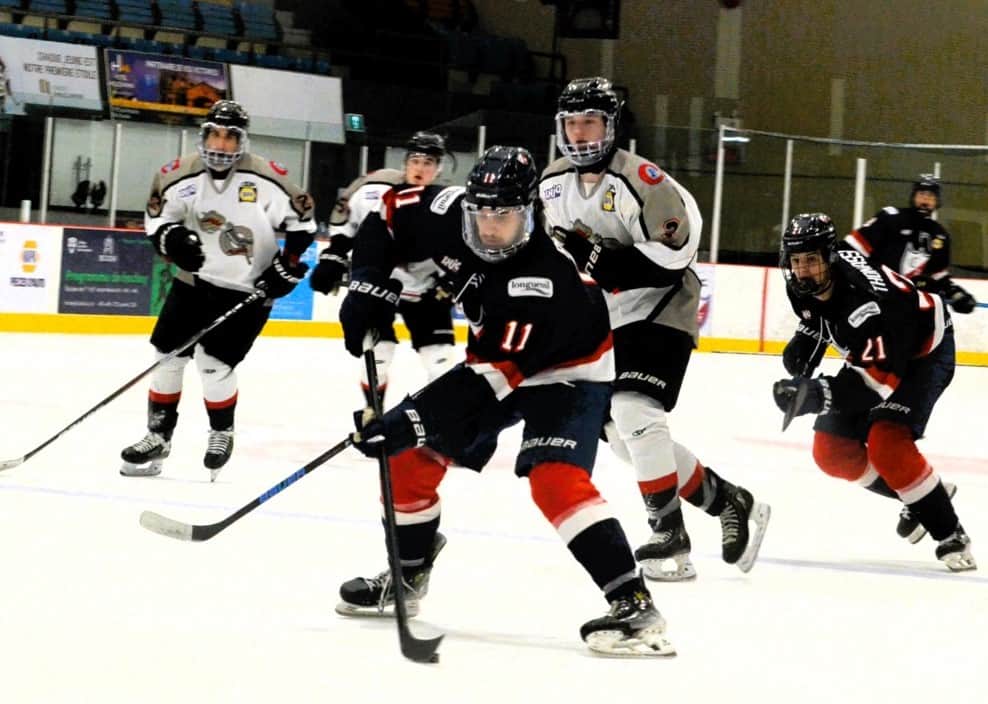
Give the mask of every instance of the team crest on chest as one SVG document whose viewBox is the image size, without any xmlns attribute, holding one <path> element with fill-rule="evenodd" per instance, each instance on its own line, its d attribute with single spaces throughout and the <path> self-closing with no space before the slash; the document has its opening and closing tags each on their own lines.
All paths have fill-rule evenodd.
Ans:
<svg viewBox="0 0 988 704">
<path fill-rule="evenodd" d="M 200 229 L 207 233 L 214 233 L 219 231 L 227 222 L 225 216 L 214 210 L 210 210 L 197 216 L 197 221 Z"/>
<path fill-rule="evenodd" d="M 608 212 L 615 212 L 615 203 L 616 189 L 612 184 L 604 194 L 601 205 L 602 210 Z"/>
<path fill-rule="evenodd" d="M 257 203 L 257 187 L 255 183 L 248 181 L 243 181 L 239 187 L 238 194 L 238 201 L 242 203 Z"/>
</svg>

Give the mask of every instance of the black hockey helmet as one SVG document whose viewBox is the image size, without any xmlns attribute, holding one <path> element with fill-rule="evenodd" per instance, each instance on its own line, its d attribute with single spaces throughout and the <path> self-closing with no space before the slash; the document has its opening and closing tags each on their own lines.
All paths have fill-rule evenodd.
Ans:
<svg viewBox="0 0 988 704">
<path fill-rule="evenodd" d="M 936 198 L 937 203 L 936 208 L 940 207 L 942 202 L 941 183 L 940 179 L 932 174 L 921 174 L 916 181 L 912 184 L 909 201 L 910 207 L 915 207 L 914 200 L 916 193 L 921 192 L 931 192 Z M 919 210 L 928 211 L 924 207 Z"/>
<path fill-rule="evenodd" d="M 533 158 L 525 148 L 517 147 L 493 146 L 487 150 L 468 175 L 465 196 L 462 202 L 464 240 L 474 253 L 488 262 L 500 261 L 514 254 L 527 243 L 535 227 L 534 206 L 537 191 L 538 175 Z"/>
<path fill-rule="evenodd" d="M 242 105 L 232 100 L 219 100 L 212 105 L 201 125 L 198 150 L 202 159 L 210 169 L 218 171 L 226 171 L 242 157 L 248 150 L 249 115 Z M 214 128 L 224 128 L 236 134 L 238 138 L 238 149 L 234 152 L 229 152 L 205 149 L 206 139 Z"/>
<path fill-rule="evenodd" d="M 576 78 L 564 88 L 557 102 L 556 127 L 558 149 L 576 166 L 591 166 L 607 158 L 613 150 L 616 138 L 617 128 L 623 103 L 618 97 L 609 80 L 602 77 Z M 606 132 L 603 140 L 577 144 L 571 144 L 566 137 L 565 126 L 565 118 L 579 115 L 600 115 L 604 120 Z"/>
<path fill-rule="evenodd" d="M 415 154 L 422 154 L 435 157 L 439 162 L 447 152 L 444 137 L 436 133 L 424 131 L 418 131 L 407 141 L 406 146 L 407 153 L 406 157 Z"/>
<path fill-rule="evenodd" d="M 830 284 L 829 269 L 836 257 L 837 235 L 836 228 L 830 216 L 823 213 L 808 213 L 798 215 L 792 219 L 783 234 L 780 255 L 780 265 L 788 287 L 796 296 L 810 296 L 822 293 Z M 822 281 L 797 278 L 792 270 L 791 256 L 797 253 L 820 252 L 823 259 L 828 264 L 828 277 Z"/>
</svg>

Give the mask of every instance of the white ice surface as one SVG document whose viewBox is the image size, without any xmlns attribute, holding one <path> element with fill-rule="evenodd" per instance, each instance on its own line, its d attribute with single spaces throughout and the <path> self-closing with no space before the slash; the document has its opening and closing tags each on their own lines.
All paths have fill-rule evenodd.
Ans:
<svg viewBox="0 0 988 704">
<path fill-rule="evenodd" d="M 672 659 L 622 660 L 592 657 L 577 637 L 579 625 L 606 610 L 602 598 L 531 502 L 526 484 L 511 474 L 518 431 L 506 433 L 492 465 L 482 474 L 453 470 L 443 483 L 443 530 L 449 538 L 415 628 L 446 633 L 439 665 L 416 665 L 401 658 L 392 621 L 342 618 L 333 612 L 339 583 L 353 576 L 374 574 L 385 566 L 375 464 L 349 450 L 208 542 L 189 545 L 151 534 L 137 525 L 144 508 L 197 524 L 218 521 L 343 438 L 361 398 L 355 384 L 358 365 L 335 340 L 261 339 L 242 367 L 235 455 L 214 485 L 201 464 L 207 428 L 197 375 L 189 368 L 174 451 L 160 479 L 129 479 L 118 476 L 119 450 L 144 435 L 145 380 L 19 467 L 0 473 L 0 702 L 201 703 L 223 702 L 557 702 L 561 704 L 625 702 L 984 702 L 988 641 L 988 573 L 952 575 L 935 559 L 930 538 L 913 547 L 894 535 L 898 505 L 818 472 L 809 453 L 811 419 L 799 417 L 785 435 L 769 387 L 783 373 L 778 357 L 696 354 L 672 422 L 673 433 L 706 463 L 773 506 L 773 519 L 758 563 L 748 576 L 720 561 L 718 521 L 686 506 L 699 578 L 695 583 L 654 585 L 652 590 L 680 656 Z M 0 459 L 19 457 L 39 444 L 151 363 L 146 338 L 2 334 L 0 338 Z M 988 429 L 985 422 L 988 368 L 959 368 L 920 445 L 941 475 L 960 485 L 955 504 L 986 570 L 988 562 Z M 649 534 L 632 474 L 602 446 L 594 478 L 636 545 Z M 400 346 L 389 402 L 420 384 L 424 376 L 407 345 Z"/>
</svg>

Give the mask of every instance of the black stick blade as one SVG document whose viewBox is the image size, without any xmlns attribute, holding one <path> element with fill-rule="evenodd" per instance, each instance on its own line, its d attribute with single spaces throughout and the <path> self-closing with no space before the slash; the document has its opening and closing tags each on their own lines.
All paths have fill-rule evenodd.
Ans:
<svg viewBox="0 0 988 704">
<path fill-rule="evenodd" d="M 800 383 L 795 394 L 788 407 L 783 420 L 782 429 L 783 433 L 787 429 L 795 416 L 798 409 L 802 406 L 806 399 L 809 387 L 807 383 Z"/>
<path fill-rule="evenodd" d="M 425 639 L 414 637 L 407 628 L 401 633 L 400 642 L 402 654 L 407 658 L 415 662 L 429 664 L 434 664 L 439 662 L 439 656 L 438 649 L 445 635 Z"/>
</svg>

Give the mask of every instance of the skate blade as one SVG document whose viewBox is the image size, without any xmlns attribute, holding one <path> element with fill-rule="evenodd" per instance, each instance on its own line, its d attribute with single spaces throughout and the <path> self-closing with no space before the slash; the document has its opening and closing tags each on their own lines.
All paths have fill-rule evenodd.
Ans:
<svg viewBox="0 0 988 704">
<path fill-rule="evenodd" d="M 677 654 L 674 647 L 660 630 L 648 630 L 640 632 L 633 637 L 627 636 L 618 629 L 613 631 L 599 631 L 588 635 L 585 642 L 593 653 L 608 657 L 669 657 Z"/>
<path fill-rule="evenodd" d="M 755 530 L 750 533 L 748 544 L 737 563 L 738 568 L 745 573 L 751 570 L 758 556 L 760 549 L 771 515 L 771 507 L 767 504 L 755 502 L 749 519 L 755 523 Z"/>
<path fill-rule="evenodd" d="M 686 581 L 696 579 L 697 573 L 687 553 L 663 559 L 645 559 L 640 562 L 644 576 L 650 580 L 667 582 Z"/>
<path fill-rule="evenodd" d="M 356 605 L 341 601 L 336 605 L 335 609 L 336 613 L 346 617 L 369 618 L 394 618 L 395 614 L 393 604 L 388 605 L 381 609 L 376 606 L 364 606 Z M 419 612 L 419 605 L 417 601 L 406 601 L 406 613 L 409 618 L 417 616 Z"/>
<path fill-rule="evenodd" d="M 160 460 L 152 460 L 148 465 L 140 465 L 125 461 L 118 472 L 123 476 L 132 477 L 148 477 L 160 475 L 163 462 Z"/>
<path fill-rule="evenodd" d="M 210 475 L 210 481 L 211 483 L 215 482 L 221 471 L 221 467 L 217 469 L 209 469 Z"/>
<path fill-rule="evenodd" d="M 972 554 L 965 552 L 946 555 L 941 559 L 951 572 L 973 571 L 977 569 L 977 564 Z"/>
</svg>

